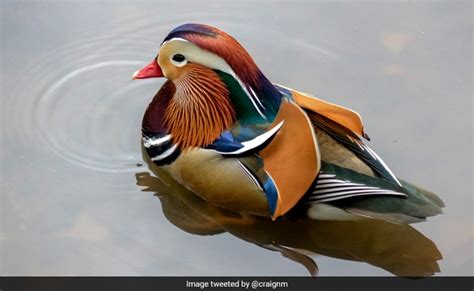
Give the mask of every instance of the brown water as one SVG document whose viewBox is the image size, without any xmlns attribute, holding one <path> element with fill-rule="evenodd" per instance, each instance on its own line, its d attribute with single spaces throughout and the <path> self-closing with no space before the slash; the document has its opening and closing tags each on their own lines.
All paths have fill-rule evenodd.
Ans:
<svg viewBox="0 0 474 291">
<path fill-rule="evenodd" d="M 405 275 L 436 272 L 440 251 L 444 258 L 438 262 L 441 275 L 473 275 L 473 196 L 472 171 L 472 27 L 470 2 L 419 3 L 399 1 L 381 5 L 374 2 L 341 3 L 305 2 L 228 2 L 136 3 L 19 3 L 3 1 L 1 5 L 1 166 L 0 275 L 304 275 L 319 267 L 319 275 Z M 369 144 L 383 157 L 397 175 L 439 193 L 446 203 L 445 214 L 411 227 L 372 222 L 364 224 L 308 222 L 273 223 L 253 218 L 243 219 L 222 210 L 204 206 L 167 177 L 154 178 L 142 157 L 140 142 L 140 122 L 146 106 L 163 80 L 131 81 L 132 72 L 149 62 L 156 53 L 160 42 L 171 28 L 185 22 L 200 22 L 220 27 L 234 36 L 246 47 L 271 80 L 355 109 L 364 117 L 366 128 L 372 140 Z"/>
</svg>

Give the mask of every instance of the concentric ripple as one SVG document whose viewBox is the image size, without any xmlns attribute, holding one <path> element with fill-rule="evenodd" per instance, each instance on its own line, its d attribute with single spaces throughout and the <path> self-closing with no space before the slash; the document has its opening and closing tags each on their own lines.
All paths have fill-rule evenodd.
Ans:
<svg viewBox="0 0 474 291">
<path fill-rule="evenodd" d="M 141 159 L 139 148 L 139 136 L 141 112 L 147 100 L 139 97 L 139 85 L 123 81 L 130 80 L 130 72 L 141 66 L 143 62 L 118 60 L 92 64 L 73 71 L 56 81 L 38 101 L 33 114 L 35 122 L 43 139 L 54 149 L 57 154 L 70 161 L 86 167 L 100 170 L 115 171 L 132 170 Z M 117 88 L 117 84 L 125 84 Z M 148 99 L 150 95 L 143 94 Z"/>
<path fill-rule="evenodd" d="M 150 23 L 146 20 L 137 21 L 133 26 L 109 27 L 105 23 L 102 29 L 105 33 L 96 34 L 91 27 L 86 27 L 83 32 L 68 40 L 61 46 L 37 59 L 18 79 L 19 87 L 15 88 L 5 102 L 6 108 L 3 118 L 10 123 L 9 129 L 14 129 L 15 141 L 25 145 L 32 144 L 53 152 L 65 160 L 79 166 L 94 170 L 109 172 L 122 172 L 137 171 L 137 165 L 143 164 L 140 147 L 140 131 L 143 112 L 151 98 L 161 85 L 162 80 L 131 81 L 131 77 L 134 71 L 146 64 L 155 54 L 160 40 L 173 27 L 190 19 L 200 18 L 200 15 L 181 15 L 179 19 L 168 20 L 161 23 Z M 251 53 L 259 49 L 263 51 L 270 45 L 281 50 L 282 44 L 275 44 L 270 40 L 286 38 L 281 33 L 268 29 L 266 39 L 245 39 L 253 33 L 238 21 L 227 19 L 215 19 L 214 25 L 243 32 L 241 36 L 236 37 L 247 44 Z"/>
<path fill-rule="evenodd" d="M 134 82 L 131 78 L 133 72 L 147 63 L 143 60 L 151 59 L 156 43 L 143 41 L 134 35 L 127 39 L 123 37 L 103 36 L 81 43 L 76 41 L 54 51 L 43 57 L 26 72 L 22 74 L 27 80 L 19 80 L 18 84 L 29 84 L 16 88 L 6 102 L 5 119 L 9 121 L 9 128 L 15 129 L 16 143 L 31 144 L 37 149 L 41 148 L 51 151 L 70 162 L 89 169 L 110 172 L 136 171 L 137 165 L 142 163 L 140 144 L 141 117 L 147 104 L 160 85 L 160 81 Z"/>
</svg>

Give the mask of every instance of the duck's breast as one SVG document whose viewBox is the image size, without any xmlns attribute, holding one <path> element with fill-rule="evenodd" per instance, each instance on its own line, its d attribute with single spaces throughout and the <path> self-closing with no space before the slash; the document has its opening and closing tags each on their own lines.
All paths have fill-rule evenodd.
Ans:
<svg viewBox="0 0 474 291">
<path fill-rule="evenodd" d="M 243 164 L 236 158 L 223 157 L 222 155 L 212 150 L 198 148 L 194 148 L 181 153 L 177 160 L 170 165 L 164 167 L 177 181 L 188 188 L 207 201 L 230 210 L 264 216 L 269 216 L 268 203 L 261 187 L 249 173 Z"/>
</svg>

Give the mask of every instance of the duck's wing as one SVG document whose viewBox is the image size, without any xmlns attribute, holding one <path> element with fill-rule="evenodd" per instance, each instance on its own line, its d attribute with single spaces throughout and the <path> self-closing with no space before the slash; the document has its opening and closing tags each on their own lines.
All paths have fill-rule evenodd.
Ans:
<svg viewBox="0 0 474 291">
<path fill-rule="evenodd" d="M 326 218 L 330 219 L 347 218 L 352 214 L 359 216 L 381 219 L 397 223 L 410 223 L 424 220 L 426 216 L 431 216 L 441 213 L 441 209 L 444 205 L 440 198 L 435 194 L 398 179 L 380 157 L 362 141 L 362 137 L 369 138 L 365 132 L 360 115 L 351 110 L 316 98 L 307 94 L 283 87 L 277 86 L 283 94 L 291 95 L 297 104 L 304 108 L 315 128 L 320 146 L 320 152 L 322 163 L 321 170 L 314 187 L 308 197 L 307 203 L 311 206 L 308 215 L 324 219 L 324 213 L 329 214 Z M 330 211 L 329 207 L 335 206 Z"/>
<path fill-rule="evenodd" d="M 230 132 L 226 132 L 208 148 L 216 151 L 223 156 L 236 157 L 247 170 L 250 177 L 254 177 L 266 194 L 271 215 L 273 219 L 283 215 L 293 208 L 309 189 L 314 182 L 319 171 L 320 163 L 318 146 L 313 126 L 310 120 L 302 108 L 290 100 L 283 100 L 277 115 L 266 131 L 248 140 L 243 141 Z M 240 157 L 252 156 L 262 160 L 258 164 L 251 160 L 245 160 Z M 261 166 L 255 168 L 256 164 Z"/>
<path fill-rule="evenodd" d="M 350 151 L 360 160 L 370 167 L 377 176 L 396 185 L 401 186 L 401 184 L 395 175 L 380 157 L 368 146 L 361 140 L 361 138 L 343 126 L 316 112 L 310 111 L 306 111 L 313 124 L 319 130 L 321 130 L 331 138 Z"/>
<path fill-rule="evenodd" d="M 282 121 L 271 127 L 270 125 L 267 130 L 257 130 L 247 126 L 235 125 L 239 129 L 228 130 L 224 131 L 213 143 L 207 146 L 207 149 L 212 149 L 225 156 L 243 156 L 259 152 L 259 151 L 267 146 L 277 134 L 283 125 L 284 121 Z"/>
<path fill-rule="evenodd" d="M 312 186 L 319 172 L 321 163 L 318 144 L 314 130 L 310 120 L 304 111 L 296 104 L 285 99 L 281 104 L 280 109 L 273 123 L 284 121 L 283 126 L 279 133 L 269 145 L 263 149 L 260 153 L 264 161 L 264 167 L 275 183 L 278 193 L 278 203 L 275 211 L 272 216 L 274 218 L 285 214 L 294 207 Z"/>
<path fill-rule="evenodd" d="M 327 101 L 316 98 L 310 94 L 301 92 L 284 86 L 275 84 L 275 86 L 282 94 L 291 98 L 300 106 L 305 109 L 318 113 L 343 126 L 356 135 L 369 139 L 368 135 L 365 133 L 362 118 L 357 112 L 339 105 L 331 103 Z"/>
<path fill-rule="evenodd" d="M 401 186 L 401 184 L 391 170 L 379 156 L 369 147 L 362 141 L 362 137 L 369 139 L 368 135 L 364 131 L 362 119 L 358 113 L 352 110 L 343 107 L 317 98 L 308 94 L 278 85 L 277 87 L 285 94 L 292 96 L 296 103 L 304 109 L 316 128 L 322 130 L 333 139 L 345 147 L 357 156 L 362 161 L 366 164 L 380 177 L 390 182 Z M 324 152 L 321 157 L 324 161 Z"/>
<path fill-rule="evenodd" d="M 375 177 L 368 176 L 330 163 L 322 162 L 321 170 L 318 176 L 317 182 L 311 194 L 308 199 L 308 203 L 317 203 L 332 202 L 353 197 L 370 196 L 396 196 L 402 198 L 406 198 L 407 196 L 402 187 L 386 181 L 386 180 Z"/>
<path fill-rule="evenodd" d="M 435 194 L 404 181 L 401 181 L 402 186 L 396 185 L 381 178 L 368 176 L 333 164 L 322 162 L 321 170 L 315 187 L 305 203 L 309 205 L 308 215 L 313 219 L 332 220 L 342 220 L 353 219 L 358 216 L 385 220 L 394 223 L 411 223 L 424 221 L 426 217 L 442 213 L 441 208 L 445 205 Z M 352 214 L 356 217 L 349 218 L 348 214 Z M 326 204 L 334 206 L 331 210 Z"/>
</svg>

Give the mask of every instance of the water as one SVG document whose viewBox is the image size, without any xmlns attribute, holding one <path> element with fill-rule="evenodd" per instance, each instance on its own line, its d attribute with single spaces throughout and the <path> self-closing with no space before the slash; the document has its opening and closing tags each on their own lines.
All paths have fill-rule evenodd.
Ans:
<svg viewBox="0 0 474 291">
<path fill-rule="evenodd" d="M 471 2 L 450 2 L 420 3 L 397 1 L 387 4 L 368 2 L 313 3 L 213 2 L 152 3 L 28 2 L 19 3 L 3 1 L 1 5 L 1 174 L 0 275 L 306 275 L 319 269 L 319 275 L 379 275 L 428 273 L 437 271 L 437 258 L 441 275 L 473 275 L 473 253 L 472 144 L 472 42 Z M 132 72 L 151 61 L 166 33 L 177 24 L 193 21 L 217 26 L 232 34 L 245 46 L 271 80 L 355 109 L 364 117 L 367 131 L 373 139 L 370 143 L 398 175 L 439 193 L 446 203 L 445 214 L 409 227 L 377 223 L 359 224 L 310 222 L 272 224 L 262 220 L 238 219 L 231 213 L 205 206 L 165 176 L 156 179 L 146 166 L 140 148 L 140 122 L 146 106 L 163 80 L 131 81 Z M 277 248 L 278 244 L 297 249 Z"/>
</svg>

